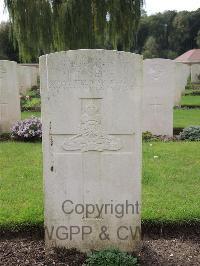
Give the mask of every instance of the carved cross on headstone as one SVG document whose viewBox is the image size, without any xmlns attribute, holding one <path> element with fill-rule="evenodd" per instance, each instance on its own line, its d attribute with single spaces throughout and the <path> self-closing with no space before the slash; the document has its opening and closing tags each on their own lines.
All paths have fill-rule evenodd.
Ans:
<svg viewBox="0 0 200 266">
<path fill-rule="evenodd" d="M 120 150 L 122 145 L 120 139 L 106 134 L 103 127 L 102 122 L 100 110 L 101 106 L 101 98 L 97 99 L 82 99 L 82 112 L 79 130 L 78 134 L 70 138 L 65 140 L 62 146 L 64 150 L 69 151 L 81 150 L 82 152 L 91 151 L 101 151 L 108 150 L 113 151 Z"/>
</svg>

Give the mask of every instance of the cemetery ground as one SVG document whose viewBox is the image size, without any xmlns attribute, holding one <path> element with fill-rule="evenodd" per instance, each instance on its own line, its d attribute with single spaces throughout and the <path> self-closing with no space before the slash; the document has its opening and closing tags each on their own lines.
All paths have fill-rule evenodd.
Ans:
<svg viewBox="0 0 200 266">
<path fill-rule="evenodd" d="M 200 220 L 200 211 L 198 207 L 200 203 L 199 177 L 200 149 L 200 142 L 168 142 L 166 143 L 160 142 L 143 143 L 143 209 L 142 216 L 144 222 L 165 224 L 170 223 L 181 223 L 185 222 L 194 223 Z M 41 143 L 26 143 L 9 141 L 7 142 L 1 142 L 0 165 L 3 178 L 1 182 L 1 193 L 2 203 L 0 219 L 0 225 L 1 229 L 18 229 L 28 226 L 42 225 L 43 221 L 43 203 L 42 180 L 42 158 Z"/>
<path fill-rule="evenodd" d="M 181 105 L 198 106 L 200 101 L 200 96 L 194 96 L 187 95 L 183 96 L 181 101 Z"/>
<path fill-rule="evenodd" d="M 143 239 L 141 252 L 139 254 L 140 265 L 200 265 L 199 251 L 200 247 L 200 212 L 199 208 L 200 202 L 200 177 L 199 173 L 200 157 L 200 142 L 188 142 L 184 141 L 172 142 L 151 141 L 143 143 L 143 157 L 142 222 Z M 81 265 L 85 260 L 85 255 L 71 250 L 67 252 L 63 250 L 46 257 L 45 253 L 43 237 L 43 201 L 42 160 L 41 142 L 30 143 L 13 141 L 1 141 L 0 146 L 0 170 L 2 174 L 1 187 L 0 231 L 3 237 L 0 243 L 0 249 L 4 252 L 0 255 L 2 265 L 56 265 Z M 200 108 L 183 108 L 174 109 L 174 128 L 184 128 L 190 125 L 200 125 Z M 200 97 L 188 95 L 182 98 L 181 105 L 200 105 Z M 22 119 L 28 118 L 32 115 L 40 117 L 40 112 L 22 112 Z"/>
<path fill-rule="evenodd" d="M 185 128 L 192 125 L 200 125 L 200 90 L 195 89 L 185 90 L 185 95 L 183 95 L 181 99 L 180 105 L 179 107 L 174 109 L 174 128 Z"/>
<path fill-rule="evenodd" d="M 200 109 L 175 109 L 174 112 L 174 128 L 183 128 L 187 127 L 191 125 L 199 125 L 200 123 Z"/>
<path fill-rule="evenodd" d="M 200 142 L 147 142 L 143 144 L 143 209 L 142 214 L 144 239 L 140 255 L 141 259 L 141 265 L 198 265 L 199 261 L 199 232 L 200 214 L 199 210 L 200 198 L 199 180 L 200 146 Z M 70 265 L 81 265 L 85 258 L 83 254 L 75 253 L 71 251 L 66 254 L 54 254 L 47 258 L 45 256 L 43 236 L 43 203 L 42 180 L 42 160 L 41 143 L 27 143 L 11 141 L 0 142 L 1 147 L 0 160 L 1 173 L 4 178 L 1 182 L 1 198 L 2 204 L 0 216 L 0 228 L 1 232 L 4 236 L 0 242 L 1 250 L 4 250 L 3 261 L 5 265 L 14 265 L 17 259 L 23 266 L 26 260 L 31 265 L 53 265 L 53 262 L 64 262 Z M 58 265 L 67 265 L 65 264 L 55 264 Z"/>
</svg>

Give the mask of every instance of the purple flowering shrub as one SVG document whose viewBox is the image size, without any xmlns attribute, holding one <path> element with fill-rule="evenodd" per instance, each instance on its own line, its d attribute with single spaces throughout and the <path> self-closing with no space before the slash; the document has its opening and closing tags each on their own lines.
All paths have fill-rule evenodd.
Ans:
<svg viewBox="0 0 200 266">
<path fill-rule="evenodd" d="M 42 124 L 40 119 L 36 117 L 32 117 L 32 118 L 19 121 L 16 122 L 11 129 L 11 137 L 18 140 L 40 140 L 42 137 Z"/>
</svg>

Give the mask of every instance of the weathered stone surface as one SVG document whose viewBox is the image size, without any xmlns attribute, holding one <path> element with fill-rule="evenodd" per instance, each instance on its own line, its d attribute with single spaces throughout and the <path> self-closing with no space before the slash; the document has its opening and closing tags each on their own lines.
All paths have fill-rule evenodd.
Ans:
<svg viewBox="0 0 200 266">
<path fill-rule="evenodd" d="M 148 131 L 156 135 L 173 135 L 173 108 L 175 85 L 175 64 L 172 60 L 164 59 L 145 59 L 144 62 L 144 73 L 143 104 L 143 132 Z"/>
<path fill-rule="evenodd" d="M 19 90 L 17 84 L 17 76 L 16 69 L 17 63 L 15 62 L 5 60 L 1 60 L 0 63 L 0 132 L 9 132 L 11 127 L 13 123 L 20 119 L 21 114 L 20 113 L 20 105 Z"/>
<path fill-rule="evenodd" d="M 191 67 L 191 82 L 194 83 L 200 83 L 200 64 L 192 64 Z"/>
<path fill-rule="evenodd" d="M 64 246 L 68 248 L 76 248 L 83 251 L 106 248 L 111 246 L 130 251 L 137 248 L 140 237 L 140 197 L 141 175 L 141 103 L 142 61 L 141 56 L 129 53 L 103 50 L 79 50 L 55 53 L 40 57 L 40 66 L 42 105 L 43 139 L 45 194 L 45 210 L 46 246 Z M 82 205 L 86 208 L 88 203 L 94 205 L 94 211 L 92 214 L 93 206 L 88 207 L 91 213 L 87 215 L 86 211 L 82 214 L 75 213 L 75 204 L 79 204 L 77 211 L 81 213 Z M 103 226 L 106 226 L 109 239 L 104 240 Z M 116 214 L 121 212 L 124 205 L 124 215 Z M 127 204 L 134 204 L 134 211 L 131 206 L 126 207 Z M 78 234 L 70 235 L 70 229 Z M 88 232 L 92 230 L 90 234 L 82 234 L 84 230 Z M 103 209 L 100 215 L 97 206 Z M 52 238 L 47 234 L 52 231 Z M 73 209 L 71 214 L 65 213 Z M 105 204 L 109 204 L 106 211 Z"/>
<path fill-rule="evenodd" d="M 38 82 L 39 72 L 39 68 L 37 64 L 26 64 L 28 65 L 22 64 L 18 64 L 17 68 L 18 78 L 19 89 L 21 94 L 25 94 L 32 86 L 37 86 Z"/>
<path fill-rule="evenodd" d="M 188 79 L 190 75 L 190 66 L 186 64 L 176 62 L 176 75 L 175 73 L 176 84 L 174 96 L 174 105 L 177 106 L 180 104 L 182 94 L 184 93 L 185 89 L 185 87 L 187 84 Z"/>
</svg>

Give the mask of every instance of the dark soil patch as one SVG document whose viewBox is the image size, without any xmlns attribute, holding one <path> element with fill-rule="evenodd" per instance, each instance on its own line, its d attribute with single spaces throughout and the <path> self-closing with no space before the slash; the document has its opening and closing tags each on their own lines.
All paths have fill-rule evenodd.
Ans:
<svg viewBox="0 0 200 266">
<path fill-rule="evenodd" d="M 199 220 L 195 221 L 171 222 L 163 222 L 165 223 L 150 221 L 147 220 L 142 222 L 142 234 L 144 239 L 158 239 L 162 238 L 167 239 L 172 239 L 174 238 L 179 239 L 183 239 L 188 240 L 188 239 L 192 240 L 196 239 L 200 239 L 200 222 Z"/>
<path fill-rule="evenodd" d="M 178 135 L 182 132 L 184 128 L 182 127 L 175 127 L 177 128 L 173 128 L 173 134 L 174 136 Z"/>
<path fill-rule="evenodd" d="M 194 109 L 200 109 L 200 105 L 192 105 L 186 104 L 188 105 L 183 104 L 185 105 L 175 106 L 174 109 L 181 109 L 185 110 Z"/>
<path fill-rule="evenodd" d="M 47 256 L 45 253 L 44 241 L 39 239 L 29 238 L 16 238 L 7 240 L 5 239 L 0 241 L 0 265 L 5 266 L 10 266 L 39 265 L 37 266 L 47 265 L 49 266 L 53 265 L 62 266 L 60 265 L 76 266 L 83 265 L 86 258 L 86 254 L 78 252 L 77 250 L 63 250 L 65 249 L 52 250 Z M 142 243 L 141 250 L 138 255 L 139 261 L 141 266 L 159 265 L 168 266 L 196 266 L 200 265 L 200 242 L 197 240 L 186 240 L 176 238 L 168 240 L 166 239 L 148 240 L 144 240 Z"/>
<path fill-rule="evenodd" d="M 200 91 L 193 91 L 191 92 L 187 92 L 186 91 L 185 96 L 190 96 L 188 95 L 193 96 L 200 96 Z"/>
<path fill-rule="evenodd" d="M 154 240 L 144 241 L 142 247 L 141 251 L 139 255 L 141 265 L 146 266 L 158 265 L 169 266 L 196 266 L 200 265 L 200 244 L 198 241 L 175 239 L 168 240 L 164 239 Z"/>
<path fill-rule="evenodd" d="M 37 112 L 41 112 L 41 107 L 37 106 L 39 107 L 21 107 L 21 111 L 24 112 L 24 111 Z"/>
<path fill-rule="evenodd" d="M 181 105 L 181 109 L 200 109 L 200 105 L 191 105 L 187 104 L 189 105 Z"/>
<path fill-rule="evenodd" d="M 11 137 L 10 133 L 0 133 L 0 141 L 6 141 L 11 139 Z"/>
<path fill-rule="evenodd" d="M 49 252 L 48 257 L 45 253 L 44 241 L 42 240 L 27 238 L 14 238 L 16 239 L 4 240 L 0 240 L 0 265 L 5 266 L 11 266 L 38 265 L 40 266 L 45 265 L 60 265 L 58 266 L 64 265 L 75 266 L 82 265 L 86 258 L 85 254 L 81 253 L 74 249 L 68 250 L 63 250 L 61 249 L 57 250 L 53 250 Z"/>
<path fill-rule="evenodd" d="M 137 255 L 141 266 L 148 266 L 152 265 L 163 266 L 196 266 L 200 265 L 200 229 L 199 222 L 187 223 L 180 224 L 180 223 L 167 224 L 155 223 L 148 221 L 142 223 L 143 239 L 140 252 Z M 76 266 L 83 265 L 87 254 L 81 253 L 74 249 L 69 250 L 63 249 L 52 249 L 46 256 L 43 236 L 44 238 L 43 226 L 33 226 L 27 225 L 17 231 L 16 230 L 1 230 L 0 251 L 0 266 L 22 266 L 26 265 L 51 266 L 55 265 L 62 266 Z"/>
</svg>

